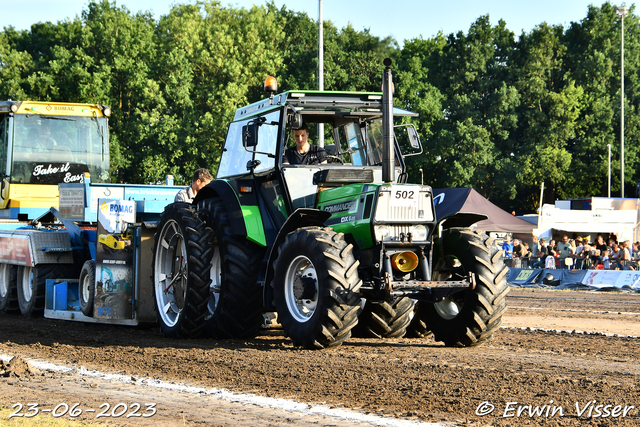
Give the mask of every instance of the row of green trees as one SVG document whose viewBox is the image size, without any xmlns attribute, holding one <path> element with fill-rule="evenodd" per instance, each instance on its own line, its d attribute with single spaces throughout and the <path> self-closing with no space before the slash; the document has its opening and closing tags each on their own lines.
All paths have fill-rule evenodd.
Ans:
<svg viewBox="0 0 640 427">
<path fill-rule="evenodd" d="M 407 40 L 401 49 L 393 38 L 382 38 L 348 27 L 340 29 L 326 21 L 324 45 L 325 90 L 380 91 L 383 57 L 394 58 L 396 104 L 421 113 L 416 121 L 426 153 L 410 159 L 410 171 L 413 181 L 421 179 L 417 169 L 423 168 L 425 182 L 435 187 L 472 186 L 504 209 L 529 212 L 538 206 L 541 182 L 545 181 L 545 202 L 568 197 L 607 196 L 608 143 L 612 146 L 612 195 L 620 194 L 620 66 L 621 22 L 611 4 L 605 3 L 600 7 L 590 6 L 585 18 L 566 27 L 542 24 L 517 36 L 502 21 L 492 26 L 488 16 L 480 16 L 466 32 Z M 263 98 L 262 85 L 267 74 L 277 76 L 281 90 L 317 88 L 317 26 L 308 15 L 270 4 L 250 9 L 225 7 L 212 0 L 173 7 L 170 13 L 156 21 L 150 13 L 133 13 L 106 0 L 89 3 L 80 18 L 54 23 L 38 23 L 25 32 L 6 27 L 0 34 L 0 99 L 56 100 L 101 103 L 111 106 L 111 152 L 113 181 L 139 183 L 156 182 L 169 173 L 184 183 L 198 166 L 216 170 L 227 127 L 237 107 Z M 640 123 L 637 112 L 640 102 L 640 27 L 633 6 L 625 22 L 625 195 L 634 197 L 639 164 Z"/>
</svg>

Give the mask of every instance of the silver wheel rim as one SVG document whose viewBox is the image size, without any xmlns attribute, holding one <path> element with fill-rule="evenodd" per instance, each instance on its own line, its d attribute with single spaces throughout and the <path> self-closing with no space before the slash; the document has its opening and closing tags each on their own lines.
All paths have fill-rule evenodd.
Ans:
<svg viewBox="0 0 640 427">
<path fill-rule="evenodd" d="M 169 220 L 161 230 L 157 248 L 154 269 L 154 282 L 157 308 L 162 321 L 169 327 L 175 326 L 179 320 L 184 306 L 187 288 L 187 278 L 188 270 L 185 241 L 180 227 L 175 220 Z"/>
<path fill-rule="evenodd" d="M 24 266 L 23 271 L 21 283 L 22 293 L 26 302 L 30 302 L 32 300 L 33 292 L 33 267 Z"/>
<path fill-rule="evenodd" d="M 210 286 L 211 298 L 208 304 L 209 315 L 207 318 L 207 320 L 212 317 L 219 302 L 222 280 L 222 276 L 220 252 L 218 246 L 214 246 L 213 251 L 213 256 L 211 262 L 210 277 L 212 281 Z"/>
<path fill-rule="evenodd" d="M 8 294 L 9 290 L 9 268 L 10 268 L 8 264 L 2 264 L 0 272 L 0 298 L 4 299 Z"/>
<path fill-rule="evenodd" d="M 81 285 L 82 287 L 82 291 L 83 301 L 88 302 L 91 296 L 90 293 L 91 282 L 90 281 L 90 274 L 88 274 L 83 277 L 83 281 Z"/>
<path fill-rule="evenodd" d="M 460 312 L 461 306 L 449 296 L 447 296 L 441 301 L 434 304 L 434 307 L 439 316 L 446 320 L 451 320 L 458 316 Z"/>
<path fill-rule="evenodd" d="M 313 315 L 317 307 L 318 297 L 318 285 L 316 269 L 311 261 L 306 256 L 300 255 L 295 258 L 288 267 L 285 277 L 284 290 L 287 307 L 289 311 L 295 320 L 301 323 L 307 322 Z M 311 289 L 307 284 L 306 295 L 304 295 L 305 291 L 302 280 L 303 276 L 314 280 L 314 284 Z M 312 290 L 314 295 L 310 297 Z"/>
</svg>

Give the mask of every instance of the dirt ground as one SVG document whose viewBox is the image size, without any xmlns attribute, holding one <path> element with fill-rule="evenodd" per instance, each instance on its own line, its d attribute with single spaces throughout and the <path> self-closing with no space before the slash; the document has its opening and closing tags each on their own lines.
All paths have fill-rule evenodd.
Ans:
<svg viewBox="0 0 640 427">
<path fill-rule="evenodd" d="M 10 408 L 18 402 L 26 405 L 20 413 L 27 414 L 27 402 L 38 403 L 38 409 L 51 410 L 62 403 L 95 410 L 71 419 L 68 414 L 60 418 L 123 425 L 364 425 L 369 421 L 358 422 L 232 402 L 200 393 L 185 393 L 132 384 L 140 377 L 175 383 L 254 394 L 392 418 L 405 422 L 444 422 L 456 425 L 640 425 L 640 294 L 511 289 L 502 327 L 487 344 L 472 348 L 447 348 L 429 339 L 351 339 L 337 349 L 312 351 L 295 348 L 279 331 L 271 331 L 253 340 L 175 340 L 162 337 L 157 328 L 120 327 L 0 315 L 0 355 L 51 361 L 59 364 L 130 376 L 131 384 L 33 368 L 16 359 L 11 366 L 0 363 L 0 407 Z M 112 412 L 121 401 L 127 405 L 124 416 L 95 418 L 101 404 L 108 403 Z M 0 419 L 0 425 L 24 425 L 26 418 Z M 156 413 L 146 418 L 153 410 L 144 407 L 144 403 L 155 403 Z M 143 406 L 135 413 L 136 402 Z"/>
</svg>

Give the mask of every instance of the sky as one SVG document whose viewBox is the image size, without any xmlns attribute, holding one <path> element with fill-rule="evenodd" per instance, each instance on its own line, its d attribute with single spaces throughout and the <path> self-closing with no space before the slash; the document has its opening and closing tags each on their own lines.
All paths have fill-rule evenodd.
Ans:
<svg viewBox="0 0 640 427">
<path fill-rule="evenodd" d="M 473 22 L 482 15 L 489 14 L 491 23 L 495 26 L 501 18 L 506 22 L 507 28 L 519 35 L 523 30 L 527 32 L 543 22 L 550 24 L 562 24 L 566 29 L 571 22 L 578 22 L 586 17 L 589 3 L 600 6 L 607 1 L 567 0 L 460 0 L 451 2 L 428 0 L 322 0 L 324 21 L 330 21 L 339 29 L 351 24 L 355 30 L 369 29 L 372 34 L 382 38 L 392 35 L 402 47 L 403 41 L 419 37 L 429 38 L 441 31 L 446 35 L 460 31 L 466 33 Z M 33 23 L 50 21 L 54 23 L 79 16 L 88 3 L 87 0 L 66 0 L 12 1 L 0 1 L 0 29 L 12 24 L 17 30 L 29 29 Z M 168 14 L 173 4 L 193 3 L 193 0 L 114 0 L 118 6 L 124 5 L 132 12 L 151 11 L 156 18 Z M 318 16 L 318 0 L 273 0 L 279 8 L 285 5 L 288 9 L 306 13 L 315 21 Z M 264 5 L 267 0 L 220 0 L 221 4 L 249 8 L 254 5 Z"/>
</svg>

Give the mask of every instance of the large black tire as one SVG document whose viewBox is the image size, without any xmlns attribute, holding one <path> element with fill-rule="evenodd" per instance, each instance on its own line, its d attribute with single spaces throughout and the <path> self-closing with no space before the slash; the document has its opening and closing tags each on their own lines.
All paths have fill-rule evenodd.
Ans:
<svg viewBox="0 0 640 427">
<path fill-rule="evenodd" d="M 220 198 L 216 197 L 201 201 L 198 205 L 198 214 L 213 231 L 216 238 L 210 239 L 212 251 L 210 262 L 212 282 L 211 292 L 212 296 L 209 306 L 209 316 L 205 328 L 210 336 L 216 338 L 250 338 L 257 335 L 263 323 L 263 289 L 256 284 L 266 249 L 232 232 L 228 214 Z"/>
<path fill-rule="evenodd" d="M 418 301 L 414 307 L 414 315 L 407 329 L 405 336 L 409 338 L 425 338 L 433 334 L 430 331 L 424 317 L 425 312 L 421 305 L 432 304 L 424 301 Z"/>
<path fill-rule="evenodd" d="M 357 270 L 359 263 L 353 255 L 353 246 L 345 242 L 343 234 L 317 227 L 305 227 L 289 233 L 278 249 L 278 255 L 274 265 L 274 278 L 272 283 L 279 320 L 287 336 L 291 338 L 295 346 L 300 346 L 310 349 L 321 349 L 339 345 L 351 335 L 351 331 L 358 321 L 358 312 L 361 306 L 359 291 L 362 282 L 359 278 Z"/>
<path fill-rule="evenodd" d="M 210 235 L 205 225 L 195 214 L 195 209 L 188 203 L 174 203 L 165 207 L 154 238 L 152 271 L 153 293 L 158 322 L 164 336 L 187 338 L 196 337 L 202 333 L 207 315 L 207 305 L 209 298 L 209 260 L 211 256 L 211 249 L 209 245 Z"/>
<path fill-rule="evenodd" d="M 469 272 L 474 272 L 476 280 L 476 287 L 455 294 L 436 304 L 420 304 L 416 317 L 423 319 L 436 341 L 441 341 L 448 346 L 468 347 L 478 345 L 489 339 L 500 325 L 502 316 L 506 310 L 506 296 L 509 290 L 506 279 L 508 268 L 504 265 L 502 251 L 495 243 L 493 238 L 489 238 L 485 233 L 471 231 L 467 228 L 454 228 L 444 231 L 441 238 L 444 257 L 444 262 L 453 267 L 454 275 L 449 279 L 458 280 Z M 450 277 L 442 277 L 443 270 L 434 272 L 434 280 L 446 280 Z"/>
<path fill-rule="evenodd" d="M 369 338 L 400 338 L 404 336 L 413 317 L 415 301 L 410 298 L 406 297 L 395 298 L 389 302 L 386 301 L 378 302 L 367 301 L 363 310 L 359 317 L 358 324 L 353 331 L 354 336 Z"/>
<path fill-rule="evenodd" d="M 20 312 L 17 290 L 17 274 L 18 266 L 7 264 L 0 264 L 0 313 L 16 314 Z"/>
<path fill-rule="evenodd" d="M 17 292 L 20 311 L 25 317 L 38 317 L 43 315 L 45 306 L 46 279 L 74 279 L 78 276 L 73 264 L 39 264 L 33 267 L 23 266 L 18 267 L 17 272 Z"/>
<path fill-rule="evenodd" d="M 92 316 L 94 307 L 95 287 L 95 277 L 96 269 L 94 260 L 89 260 L 84 263 L 80 274 L 79 283 L 79 300 L 82 313 L 87 316 Z"/>
</svg>

